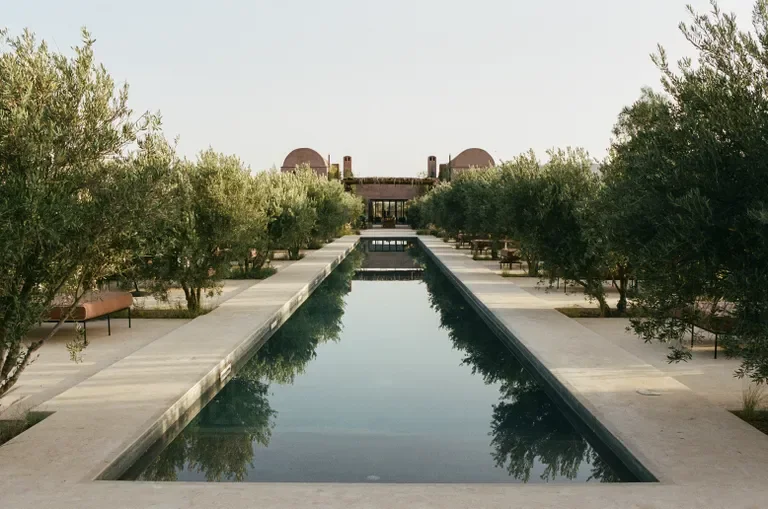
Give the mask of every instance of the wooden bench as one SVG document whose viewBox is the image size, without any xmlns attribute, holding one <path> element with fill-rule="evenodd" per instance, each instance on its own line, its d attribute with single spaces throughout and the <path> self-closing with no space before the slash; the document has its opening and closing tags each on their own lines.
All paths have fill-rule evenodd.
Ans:
<svg viewBox="0 0 768 509">
<path fill-rule="evenodd" d="M 522 258 L 518 255 L 516 251 L 511 250 L 507 249 L 503 249 L 500 253 L 500 257 L 499 261 L 500 269 L 503 269 L 505 265 L 509 266 L 511 271 L 513 264 L 518 264 L 522 271 Z"/>
<path fill-rule="evenodd" d="M 471 241 L 472 250 L 471 251 L 472 255 L 478 255 L 485 254 L 486 251 L 490 251 L 492 247 L 492 241 L 484 239 L 475 239 Z"/>
<path fill-rule="evenodd" d="M 100 292 L 87 295 L 80 304 L 73 309 L 66 322 L 83 322 L 84 339 L 87 344 L 87 334 L 86 325 L 87 321 L 105 316 L 107 317 L 108 331 L 108 335 L 111 335 L 111 324 L 110 317 L 112 313 L 128 309 L 128 325 L 131 329 L 131 307 L 133 303 L 133 296 L 127 292 Z M 55 305 L 49 309 L 49 316 L 47 321 L 52 322 L 59 322 L 66 314 L 69 310 L 71 306 L 63 305 Z"/>
</svg>

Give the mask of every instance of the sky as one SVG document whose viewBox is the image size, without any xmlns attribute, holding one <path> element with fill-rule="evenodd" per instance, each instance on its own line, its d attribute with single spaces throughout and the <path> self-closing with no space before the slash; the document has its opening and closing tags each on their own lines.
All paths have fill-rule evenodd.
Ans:
<svg viewBox="0 0 768 509">
<path fill-rule="evenodd" d="M 340 164 L 344 155 L 352 155 L 354 173 L 359 176 L 412 176 L 426 170 L 428 155 L 436 155 L 440 164 L 468 147 L 483 147 L 499 162 L 532 148 L 543 158 L 546 148 L 582 145 L 598 160 L 606 155 L 612 127 L 621 108 L 637 99 L 643 86 L 659 87 L 659 73 L 649 58 L 660 42 L 674 61 L 694 53 L 677 28 L 680 21 L 687 20 L 686 3 L 701 11 L 709 9 L 708 0 L 471 0 L 296 0 L 252 1 L 134 0 L 129 2 L 70 0 L 0 0 L 0 25 L 15 35 L 27 28 L 67 55 L 80 40 L 80 27 L 86 26 L 96 40 L 95 53 L 117 82 L 130 85 L 129 103 L 135 112 L 161 111 L 166 136 L 179 139 L 178 151 L 189 158 L 206 148 L 237 155 L 255 171 L 278 166 L 293 148 L 310 147 Z M 750 28 L 752 0 L 720 0 L 721 9 L 736 13 L 742 27 Z"/>
</svg>

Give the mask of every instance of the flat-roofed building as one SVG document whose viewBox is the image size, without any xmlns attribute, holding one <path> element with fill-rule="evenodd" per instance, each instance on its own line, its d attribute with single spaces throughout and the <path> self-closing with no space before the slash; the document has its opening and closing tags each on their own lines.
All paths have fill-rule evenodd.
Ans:
<svg viewBox="0 0 768 509">
<path fill-rule="evenodd" d="M 408 224 L 407 214 L 408 202 L 426 193 L 441 180 L 448 180 L 460 172 L 472 168 L 488 168 L 496 165 L 493 157 L 485 150 L 478 148 L 470 148 L 461 152 L 454 158 L 449 158 L 448 162 L 440 165 L 440 173 L 438 181 L 438 162 L 434 155 L 428 156 L 426 172 L 422 173 L 425 177 L 408 176 L 400 177 L 376 177 L 372 176 L 358 177 L 354 176 L 351 156 L 347 155 L 343 157 L 343 167 L 340 172 L 337 165 L 323 158 L 318 151 L 308 148 L 299 148 L 290 152 L 286 157 L 280 170 L 284 172 L 295 171 L 296 167 L 302 164 L 309 165 L 318 175 L 334 178 L 341 177 L 347 191 L 361 197 L 365 204 L 365 213 L 370 224 L 381 224 L 384 219 L 392 219 L 399 224 Z M 329 174 L 331 167 L 336 168 Z"/>
</svg>

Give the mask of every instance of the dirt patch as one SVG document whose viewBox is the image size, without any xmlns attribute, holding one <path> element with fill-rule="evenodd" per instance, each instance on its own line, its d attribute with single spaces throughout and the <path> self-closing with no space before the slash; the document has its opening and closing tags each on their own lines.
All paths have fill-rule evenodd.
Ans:
<svg viewBox="0 0 768 509">
<path fill-rule="evenodd" d="M 736 411 L 732 411 L 732 413 L 765 434 L 768 434 L 768 410 L 762 410 L 746 413 L 741 410 Z"/>
<path fill-rule="evenodd" d="M 0 446 L 28 429 L 34 425 L 40 422 L 47 417 L 51 413 L 39 412 L 29 412 L 23 419 L 4 420 L 0 420 Z"/>
</svg>

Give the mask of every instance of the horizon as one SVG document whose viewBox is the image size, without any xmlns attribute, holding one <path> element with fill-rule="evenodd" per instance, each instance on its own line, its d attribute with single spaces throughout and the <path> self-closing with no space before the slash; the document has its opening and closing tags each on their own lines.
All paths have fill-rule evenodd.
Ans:
<svg viewBox="0 0 768 509">
<path fill-rule="evenodd" d="M 0 24 L 14 37 L 27 27 L 53 49 L 69 55 L 80 40 L 80 27 L 85 26 L 93 36 L 97 61 L 104 65 L 117 83 L 129 83 L 129 105 L 136 113 L 160 110 L 167 139 L 179 138 L 179 155 L 190 158 L 208 147 L 240 157 L 254 172 L 281 167 L 284 157 L 295 148 L 310 147 L 339 165 L 344 155 L 351 155 L 355 176 L 414 176 L 425 170 L 427 157 L 434 154 L 441 164 L 470 146 L 486 149 L 498 163 L 533 148 L 543 161 L 546 149 L 556 147 L 585 147 L 593 159 L 602 160 L 607 152 L 614 122 L 622 108 L 637 99 L 644 85 L 660 91 L 659 73 L 650 58 L 658 43 L 666 48 L 672 63 L 695 52 L 679 31 L 678 24 L 689 19 L 684 1 L 651 0 L 640 5 L 619 5 L 607 0 L 588 0 L 577 5 L 560 0 L 522 6 L 490 1 L 473 2 L 471 8 L 430 0 L 417 3 L 397 0 L 384 8 L 343 0 L 315 4 L 301 1 L 301 11 L 292 4 L 264 2 L 210 6 L 202 2 L 136 2 L 115 21 L 112 9 L 97 2 L 84 0 L 63 5 L 51 1 L 9 5 Z M 751 29 L 751 0 L 720 1 L 722 11 L 736 12 L 741 30 Z M 708 1 L 694 1 L 694 10 L 708 12 Z"/>
</svg>

